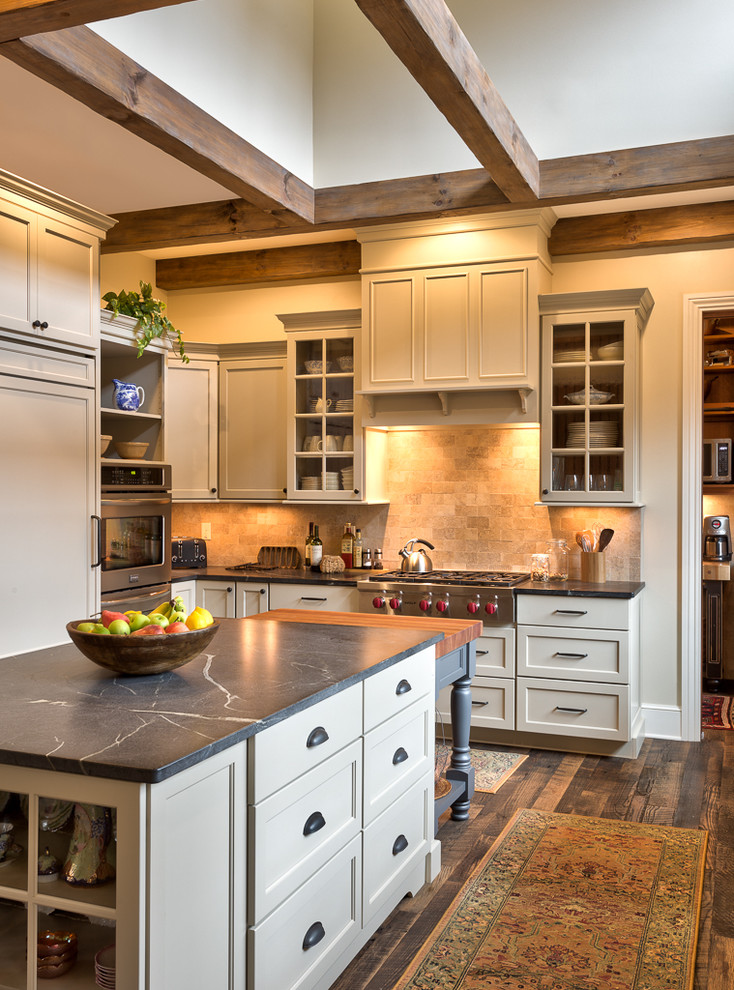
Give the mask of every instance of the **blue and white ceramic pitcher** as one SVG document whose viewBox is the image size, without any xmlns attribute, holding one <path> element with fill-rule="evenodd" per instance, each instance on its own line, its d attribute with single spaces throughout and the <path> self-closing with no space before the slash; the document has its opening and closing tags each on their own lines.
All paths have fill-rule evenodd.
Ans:
<svg viewBox="0 0 734 990">
<path fill-rule="evenodd" d="M 112 379 L 115 386 L 114 396 L 116 405 L 120 410 L 127 411 L 137 411 L 143 402 L 145 397 L 143 388 L 131 383 L 126 383 L 116 379 Z"/>
</svg>

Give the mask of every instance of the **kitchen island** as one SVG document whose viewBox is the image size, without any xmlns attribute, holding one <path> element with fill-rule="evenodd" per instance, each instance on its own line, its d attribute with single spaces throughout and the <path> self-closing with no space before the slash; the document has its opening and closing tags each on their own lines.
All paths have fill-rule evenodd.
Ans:
<svg viewBox="0 0 734 990">
<path fill-rule="evenodd" d="M 4 692 L 0 698 L 0 791 L 6 792 L 5 815 L 14 822 L 17 850 L 0 868 L 0 985 L 18 990 L 35 986 L 35 957 L 24 952 L 43 928 L 72 930 L 78 933 L 79 957 L 64 983 L 75 988 L 94 987 L 94 952 L 111 942 L 117 945 L 117 987 L 123 990 L 247 987 L 251 990 L 328 987 L 403 896 L 435 876 L 441 859 L 433 822 L 433 767 L 435 648 L 445 635 L 424 621 L 419 628 L 327 625 L 321 614 L 317 623 L 226 619 L 206 653 L 174 672 L 150 677 L 118 678 L 82 657 L 72 644 L 1 660 Z M 45 848 L 62 860 L 83 814 L 113 823 L 97 854 L 117 870 L 114 882 L 71 885 L 62 878 L 39 881 L 35 863 Z M 69 807 L 68 822 L 49 824 L 49 807 Z"/>
</svg>

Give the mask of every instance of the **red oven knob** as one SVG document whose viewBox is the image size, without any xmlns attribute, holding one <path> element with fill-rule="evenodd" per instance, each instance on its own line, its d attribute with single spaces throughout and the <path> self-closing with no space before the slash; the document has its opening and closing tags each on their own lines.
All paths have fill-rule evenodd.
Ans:
<svg viewBox="0 0 734 990">
<path fill-rule="evenodd" d="M 467 605 L 467 611 L 471 614 L 476 614 L 479 610 L 480 606 L 478 602 L 469 602 Z"/>
<path fill-rule="evenodd" d="M 401 607 L 402 603 L 401 599 L 394 597 L 389 600 L 390 609 L 397 610 Z"/>
<path fill-rule="evenodd" d="M 440 600 L 436 603 L 436 607 L 439 612 L 443 613 L 449 610 L 449 601 L 444 599 L 445 600 Z"/>
<path fill-rule="evenodd" d="M 372 600 L 372 604 L 375 609 L 383 608 L 385 604 L 385 600 L 381 596 L 377 596 Z"/>
<path fill-rule="evenodd" d="M 421 610 L 425 612 L 431 609 L 431 601 L 424 599 L 419 602 L 419 606 Z"/>
<path fill-rule="evenodd" d="M 496 614 L 498 610 L 498 607 L 496 603 L 487 603 L 485 607 L 485 611 L 490 615 Z"/>
</svg>

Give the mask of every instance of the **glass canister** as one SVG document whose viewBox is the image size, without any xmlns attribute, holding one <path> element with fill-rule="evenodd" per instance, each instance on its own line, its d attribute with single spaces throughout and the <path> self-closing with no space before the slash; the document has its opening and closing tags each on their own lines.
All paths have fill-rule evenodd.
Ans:
<svg viewBox="0 0 734 990">
<path fill-rule="evenodd" d="M 546 546 L 546 552 L 548 556 L 548 579 L 551 581 L 563 581 L 568 579 L 569 570 L 568 557 L 568 549 L 566 540 L 562 539 L 550 539 Z"/>
</svg>

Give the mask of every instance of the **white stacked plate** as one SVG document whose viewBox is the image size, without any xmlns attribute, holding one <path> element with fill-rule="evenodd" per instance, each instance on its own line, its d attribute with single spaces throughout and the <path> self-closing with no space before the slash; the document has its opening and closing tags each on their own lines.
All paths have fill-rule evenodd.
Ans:
<svg viewBox="0 0 734 990">
<path fill-rule="evenodd" d="M 94 962 L 95 972 L 95 983 L 99 986 L 108 990 L 115 990 L 116 984 L 116 960 L 115 945 L 113 944 L 105 947 L 96 953 Z"/>
<path fill-rule="evenodd" d="M 335 412 L 353 412 L 353 399 L 345 399 L 343 400 L 337 400 L 335 406 Z"/>
<path fill-rule="evenodd" d="M 320 490 L 321 484 L 320 477 L 316 476 L 308 476 L 300 478 L 300 486 L 301 490 Z"/>
<path fill-rule="evenodd" d="M 561 362 L 580 362 L 585 360 L 586 355 L 584 349 L 571 350 L 554 353 L 554 362 L 558 363 Z"/>
<path fill-rule="evenodd" d="M 589 436 L 588 443 L 589 447 L 616 447 L 618 437 L 618 425 L 613 422 L 604 421 L 597 423 L 589 423 Z M 584 423 L 576 423 L 568 425 L 567 434 L 567 447 L 584 447 L 586 438 Z"/>
<path fill-rule="evenodd" d="M 338 470 L 333 472 L 325 472 L 325 490 L 338 490 L 340 487 L 340 479 Z"/>
<path fill-rule="evenodd" d="M 341 478 L 343 486 L 345 490 L 352 489 L 354 481 L 354 468 L 347 468 L 341 470 Z"/>
</svg>

